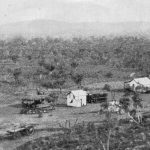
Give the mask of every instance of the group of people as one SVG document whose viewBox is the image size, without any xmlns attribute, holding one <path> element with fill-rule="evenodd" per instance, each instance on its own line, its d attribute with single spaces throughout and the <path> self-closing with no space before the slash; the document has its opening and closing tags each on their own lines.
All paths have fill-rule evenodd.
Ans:
<svg viewBox="0 0 150 150">
<path fill-rule="evenodd" d="M 135 119 L 133 120 L 139 123 L 142 123 L 142 118 L 143 118 L 142 114 L 142 110 L 141 107 L 137 106 L 136 108 L 132 107 L 131 111 L 130 109 L 128 113 L 131 119 Z M 113 112 L 115 112 L 121 114 L 125 113 L 125 112 L 122 108 L 120 103 L 118 102 L 120 101 L 114 100 L 113 100 L 109 102 L 108 105 L 108 111 Z"/>
</svg>

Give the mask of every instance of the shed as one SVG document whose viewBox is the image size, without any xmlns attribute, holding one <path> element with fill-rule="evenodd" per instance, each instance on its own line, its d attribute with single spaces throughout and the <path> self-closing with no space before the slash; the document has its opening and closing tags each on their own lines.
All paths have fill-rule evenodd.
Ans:
<svg viewBox="0 0 150 150">
<path fill-rule="evenodd" d="M 108 94 L 106 93 L 88 93 L 87 96 L 87 103 L 101 103 L 107 101 L 107 98 Z"/>
<path fill-rule="evenodd" d="M 67 95 L 67 106 L 80 107 L 84 106 L 85 104 L 86 106 L 86 98 L 87 92 L 83 90 L 74 90 L 70 91 Z"/>
<path fill-rule="evenodd" d="M 130 81 L 126 82 L 125 83 L 125 88 L 129 88 L 134 91 L 136 91 L 145 92 L 150 91 L 150 79 L 147 77 L 143 77 L 141 78 L 136 78 Z"/>
</svg>

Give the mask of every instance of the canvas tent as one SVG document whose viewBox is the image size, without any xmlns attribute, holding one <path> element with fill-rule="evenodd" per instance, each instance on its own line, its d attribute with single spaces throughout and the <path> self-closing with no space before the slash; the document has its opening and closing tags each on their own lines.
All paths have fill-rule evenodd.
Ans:
<svg viewBox="0 0 150 150">
<path fill-rule="evenodd" d="M 145 77 L 141 78 L 136 78 L 130 81 L 126 82 L 125 81 L 125 86 L 128 87 L 134 91 L 146 92 L 150 90 L 150 79 L 148 77 Z"/>
<path fill-rule="evenodd" d="M 67 106 L 80 107 L 84 106 L 85 104 L 86 106 L 86 98 L 87 92 L 83 90 L 74 90 L 70 92 L 67 94 Z"/>
</svg>

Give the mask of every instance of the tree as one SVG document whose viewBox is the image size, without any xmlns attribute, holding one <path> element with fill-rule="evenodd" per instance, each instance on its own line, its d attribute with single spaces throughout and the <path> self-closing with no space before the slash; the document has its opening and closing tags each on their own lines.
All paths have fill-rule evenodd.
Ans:
<svg viewBox="0 0 150 150">
<path fill-rule="evenodd" d="M 43 86 L 47 88 L 59 88 L 60 90 L 61 93 L 62 88 L 65 83 L 67 79 L 67 71 L 66 67 L 62 64 L 54 65 L 56 66 L 52 65 L 49 65 L 45 66 L 45 64 L 43 65 L 45 69 L 49 71 L 49 74 L 47 76 L 47 80 L 41 84 L 43 85 Z"/>
<path fill-rule="evenodd" d="M 125 94 L 120 100 L 121 108 L 127 113 L 129 118 L 131 119 L 136 123 L 141 123 L 141 120 L 139 120 L 139 115 L 143 116 L 141 115 L 143 114 L 139 114 L 142 113 L 138 110 L 143 108 L 142 101 L 143 101 L 140 97 L 139 93 L 133 92 L 130 94 L 130 92 L 128 96 L 128 94 Z"/>
<path fill-rule="evenodd" d="M 102 103 L 101 107 L 101 111 L 103 111 L 104 109 L 105 119 L 103 122 L 102 126 L 99 126 L 98 128 L 99 136 L 100 144 L 102 145 L 103 149 L 104 150 L 108 150 L 110 149 L 110 145 L 111 137 L 114 133 L 115 135 L 116 130 L 115 130 L 118 126 L 119 122 L 118 119 L 118 115 L 115 115 L 115 117 L 112 117 L 115 112 L 108 108 L 110 108 L 110 102 L 106 101 Z M 115 107 L 115 104 L 114 105 Z"/>
<path fill-rule="evenodd" d="M 44 62 L 43 67 L 50 72 L 52 72 L 55 68 L 55 66 L 51 64 L 47 64 L 45 63 Z"/>
<path fill-rule="evenodd" d="M 59 86 L 60 92 L 61 93 L 63 85 L 65 84 L 65 79 L 63 78 L 59 79 L 55 82 L 55 83 L 58 88 Z"/>
<path fill-rule="evenodd" d="M 65 65 L 61 64 L 59 64 L 53 72 L 52 71 L 51 77 L 54 82 L 53 81 L 54 86 L 59 88 L 61 93 L 62 88 L 65 83 L 67 79 L 67 69 Z"/>
<path fill-rule="evenodd" d="M 17 36 L 19 37 L 15 37 L 7 42 L 7 46 L 9 50 L 10 57 L 15 63 L 17 60 L 17 58 L 22 57 L 25 50 L 26 50 L 27 42 L 26 44 L 26 39 L 22 38 L 24 37 Z"/>
<path fill-rule="evenodd" d="M 83 77 L 83 74 L 80 74 L 76 73 L 77 74 L 71 74 L 71 78 L 78 86 L 78 88 L 82 86 L 81 85 L 84 75 Z"/>
<path fill-rule="evenodd" d="M 19 81 L 19 77 L 21 74 L 22 73 L 21 68 L 18 68 L 14 70 L 13 73 L 14 78 L 16 83 L 17 83 L 21 82 Z"/>
<path fill-rule="evenodd" d="M 102 126 L 99 126 L 98 130 L 99 134 L 99 139 L 101 146 L 102 144 L 103 150 L 109 150 L 110 148 L 111 143 L 110 142 L 112 141 L 111 137 L 121 137 L 121 133 L 118 132 L 119 125 L 120 119 L 119 114 L 114 116 L 113 114 L 114 112 L 109 109 L 109 105 L 110 106 L 108 101 L 106 101 L 100 106 L 104 108 L 101 110 L 106 110 L 104 111 L 105 115 L 105 119 Z M 143 108 L 142 107 L 142 103 L 141 105 L 142 99 L 141 100 L 140 95 L 137 93 L 132 93 L 131 98 L 127 97 L 130 96 L 125 93 L 125 95 L 120 99 L 118 107 L 120 107 L 120 109 L 122 109 L 128 114 L 129 118 L 133 120 L 137 125 L 140 125 L 140 122 L 136 121 L 136 117 L 135 113 L 137 113 L 136 109 L 139 107 Z M 130 106 L 132 105 L 131 100 L 133 103 L 133 107 Z M 121 141 L 121 144 L 125 142 Z M 120 140 L 120 139 L 121 138 L 117 139 Z"/>
<path fill-rule="evenodd" d="M 71 64 L 71 66 L 74 70 L 75 69 L 77 68 L 79 64 L 76 62 L 74 60 Z"/>
</svg>

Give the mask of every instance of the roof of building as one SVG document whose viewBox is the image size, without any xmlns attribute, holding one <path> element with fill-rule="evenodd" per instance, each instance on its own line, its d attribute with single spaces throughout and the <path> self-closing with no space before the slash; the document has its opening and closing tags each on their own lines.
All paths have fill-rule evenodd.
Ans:
<svg viewBox="0 0 150 150">
<path fill-rule="evenodd" d="M 136 78 L 131 81 L 131 82 L 134 81 L 139 84 L 144 85 L 150 85 L 150 79 L 148 77 L 145 77 L 141 78 Z"/>
<path fill-rule="evenodd" d="M 83 90 L 73 90 L 68 93 L 68 94 L 72 93 L 74 95 L 83 95 L 87 94 L 87 92 Z"/>
</svg>

